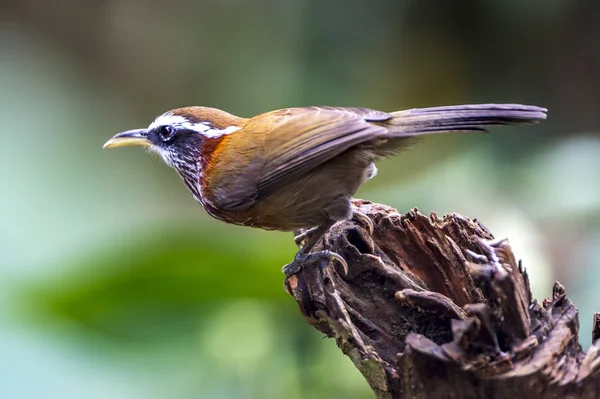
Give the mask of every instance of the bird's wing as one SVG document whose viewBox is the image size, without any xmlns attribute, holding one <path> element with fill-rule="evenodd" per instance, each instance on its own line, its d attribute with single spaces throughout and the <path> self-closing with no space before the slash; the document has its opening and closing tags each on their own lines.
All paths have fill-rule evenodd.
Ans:
<svg viewBox="0 0 600 399">
<path fill-rule="evenodd" d="M 387 113 L 357 108 L 308 107 L 286 110 L 287 113 L 275 127 L 269 136 L 273 141 L 273 145 L 266 143 L 265 155 L 267 162 L 257 186 L 259 195 L 268 195 L 286 184 L 293 182 L 297 177 L 340 154 L 355 145 L 374 138 L 386 132 L 385 128 L 367 122 L 391 119 Z"/>
<path fill-rule="evenodd" d="M 260 198 L 267 196 L 288 184 L 293 184 L 296 179 L 312 169 L 342 153 L 353 146 L 383 135 L 388 129 L 368 122 L 387 121 L 392 116 L 384 112 L 361 108 L 307 107 L 285 109 L 271 112 L 252 119 L 244 130 L 263 138 L 262 145 L 256 148 L 260 154 L 246 166 L 238 171 L 236 178 L 231 180 L 230 190 L 220 185 L 219 191 L 223 192 L 222 199 L 217 205 L 225 210 L 242 210 L 247 208 Z M 269 131 L 263 131 L 267 126 Z"/>
</svg>

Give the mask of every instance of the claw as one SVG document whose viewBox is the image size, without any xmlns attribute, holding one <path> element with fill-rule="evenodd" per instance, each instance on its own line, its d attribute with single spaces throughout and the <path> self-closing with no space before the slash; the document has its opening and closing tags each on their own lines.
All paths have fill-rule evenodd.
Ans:
<svg viewBox="0 0 600 399">
<path fill-rule="evenodd" d="M 348 265 L 344 258 L 340 255 L 334 252 L 327 250 L 306 254 L 298 252 L 294 259 L 291 263 L 286 265 L 282 268 L 282 272 L 288 277 L 297 273 L 301 271 L 305 262 L 309 262 L 315 260 L 324 258 L 329 260 L 327 267 L 332 261 L 337 260 L 342 266 L 344 271 L 344 275 L 347 275 L 348 271 Z"/>
<path fill-rule="evenodd" d="M 314 227 L 307 230 L 306 230 L 299 234 L 294 237 L 295 244 L 301 249 L 304 244 L 305 240 L 307 239 L 309 235 L 316 231 L 319 227 Z"/>
<path fill-rule="evenodd" d="M 302 248 L 305 242 L 306 238 L 306 233 L 302 233 L 294 237 L 294 241 L 297 247 L 300 249 Z"/>
<path fill-rule="evenodd" d="M 365 223 L 370 235 L 373 235 L 374 231 L 374 225 L 370 218 L 365 214 L 357 210 L 353 210 L 352 219 L 361 221 Z"/>
<path fill-rule="evenodd" d="M 329 253 L 329 257 L 330 261 L 332 261 L 337 260 L 342 266 L 344 271 L 344 275 L 348 274 L 349 267 L 345 259 L 340 255 L 334 252 L 328 251 L 323 251 Z"/>
</svg>

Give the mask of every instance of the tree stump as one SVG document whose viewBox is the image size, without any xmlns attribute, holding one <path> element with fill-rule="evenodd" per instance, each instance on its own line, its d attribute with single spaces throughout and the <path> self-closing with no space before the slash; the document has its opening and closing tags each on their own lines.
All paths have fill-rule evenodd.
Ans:
<svg viewBox="0 0 600 399">
<path fill-rule="evenodd" d="M 497 239 L 479 222 L 454 213 L 439 219 L 434 213 L 429 218 L 415 209 L 404 215 L 389 207 L 355 199 L 355 205 L 374 222 L 375 229 L 372 235 L 359 224 L 350 221 L 335 225 L 318 246 L 341 254 L 348 262 L 349 270 L 346 276 L 340 264 L 306 264 L 302 271 L 286 280 L 286 289 L 297 302 L 304 317 L 315 328 L 336 340 L 338 346 L 353 362 L 371 386 L 377 398 L 448 398 L 473 399 L 600 398 L 600 313 L 596 313 L 593 334 L 594 343 L 585 353 L 578 342 L 578 311 L 566 296 L 565 288 L 556 281 L 551 298 L 538 303 L 532 296 L 526 271 L 515 258 L 506 239 Z"/>
</svg>

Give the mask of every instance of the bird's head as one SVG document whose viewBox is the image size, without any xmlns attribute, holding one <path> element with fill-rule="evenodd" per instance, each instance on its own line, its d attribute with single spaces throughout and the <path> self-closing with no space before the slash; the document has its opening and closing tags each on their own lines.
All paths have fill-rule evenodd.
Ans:
<svg viewBox="0 0 600 399">
<path fill-rule="evenodd" d="M 211 154 L 203 154 L 203 143 L 212 139 L 219 139 L 240 129 L 243 123 L 244 119 L 214 108 L 195 106 L 176 109 L 166 112 L 159 116 L 146 128 L 130 130 L 117 134 L 105 143 L 103 148 L 107 148 L 127 146 L 140 146 L 145 147 L 150 151 L 159 154 L 165 163 L 177 170 L 193 193 L 195 194 L 197 183 L 201 173 L 201 162 L 203 157 Z"/>
<path fill-rule="evenodd" d="M 171 110 L 160 115 L 146 128 L 129 130 L 118 134 L 113 137 L 104 144 L 103 148 L 107 148 L 127 146 L 141 146 L 159 154 L 168 165 L 177 169 L 181 163 L 197 162 L 200 156 L 201 144 L 204 140 L 218 138 L 240 130 L 243 119 L 214 108 L 194 106 Z"/>
</svg>

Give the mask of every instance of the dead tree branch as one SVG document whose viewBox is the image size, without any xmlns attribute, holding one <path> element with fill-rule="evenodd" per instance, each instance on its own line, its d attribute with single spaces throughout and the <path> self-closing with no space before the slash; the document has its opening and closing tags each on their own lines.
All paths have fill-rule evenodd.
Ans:
<svg viewBox="0 0 600 399">
<path fill-rule="evenodd" d="M 450 398 L 473 399 L 600 398 L 600 314 L 596 314 L 593 335 L 594 343 L 585 353 L 578 342 L 578 311 L 566 296 L 565 287 L 555 282 L 551 298 L 539 303 L 532 297 L 526 271 L 516 260 L 507 241 L 496 239 L 477 221 L 453 213 L 440 219 L 433 213 L 429 218 L 415 210 L 403 215 L 386 206 L 358 200 L 354 203 L 373 220 L 375 230 L 372 236 L 357 224 L 348 222 L 334 226 L 321 245 L 342 255 L 350 266 L 347 276 L 339 265 L 323 268 L 308 263 L 302 271 L 286 280 L 286 288 L 297 302 L 305 319 L 318 330 L 335 339 L 340 348 L 363 374 L 378 398 Z"/>
</svg>

